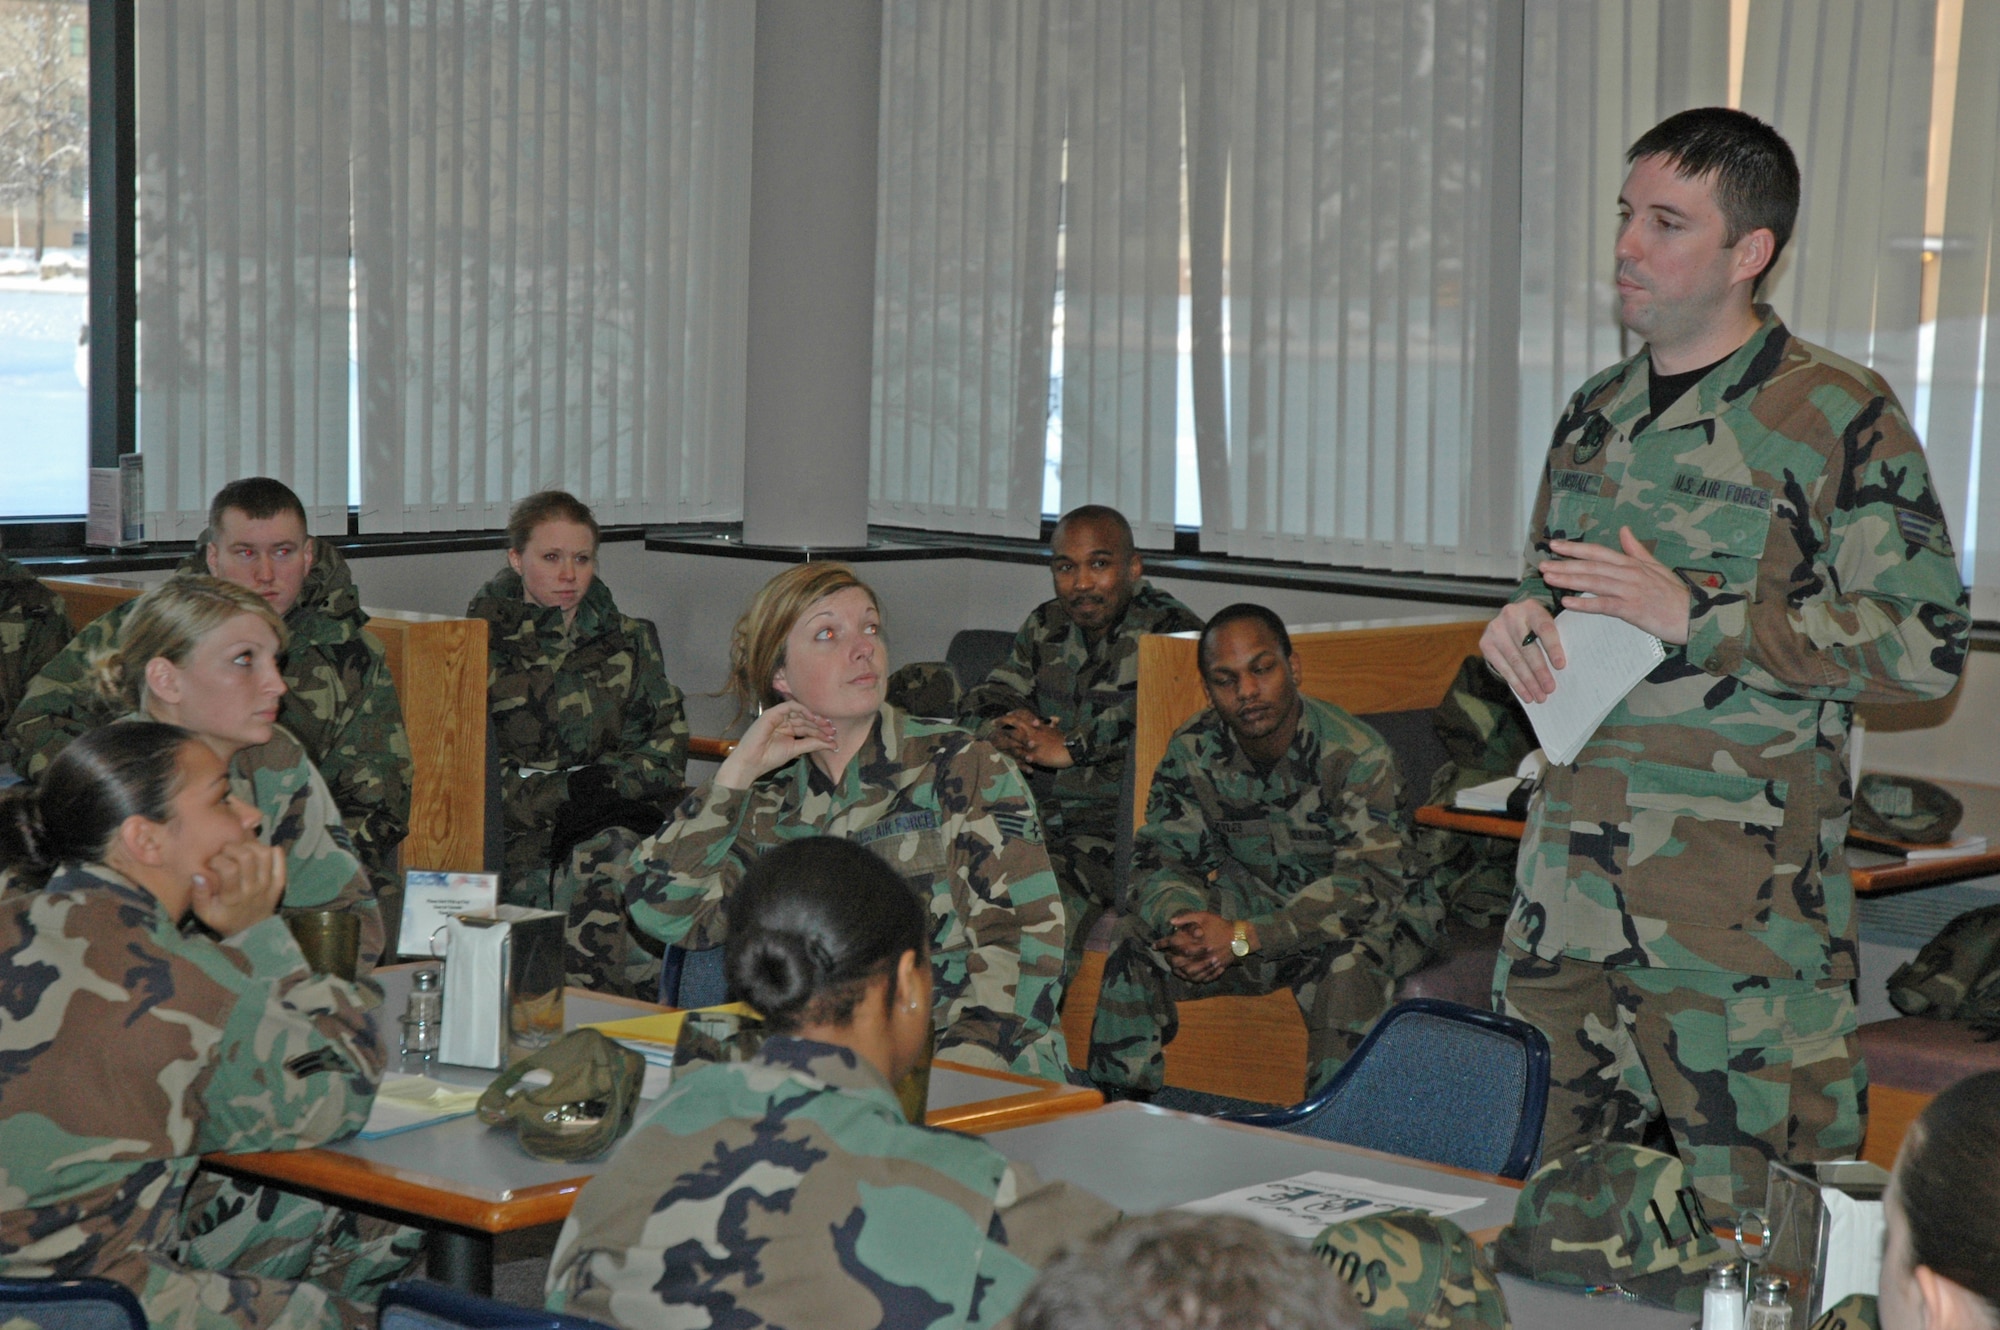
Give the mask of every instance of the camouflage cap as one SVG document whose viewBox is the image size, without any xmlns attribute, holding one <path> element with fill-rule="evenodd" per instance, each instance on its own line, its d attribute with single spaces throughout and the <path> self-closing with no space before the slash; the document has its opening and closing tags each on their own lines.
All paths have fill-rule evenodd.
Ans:
<svg viewBox="0 0 2000 1330">
<path fill-rule="evenodd" d="M 1864 1294 L 1851 1294 L 1832 1305 L 1810 1324 L 1809 1330 L 1881 1330 L 1876 1296 Z"/>
<path fill-rule="evenodd" d="M 1312 1250 L 1349 1284 L 1370 1325 L 1410 1330 L 1509 1330 L 1510 1322 L 1501 1290 L 1473 1242 L 1455 1223 L 1414 1210 L 1397 1210 L 1331 1225 L 1315 1239 Z"/>
<path fill-rule="evenodd" d="M 1502 1232 L 1493 1247 L 1494 1267 L 1540 1281 L 1584 1287 L 1617 1284 L 1640 1298 L 1684 1311 L 1699 1312 L 1707 1268 L 1727 1257 L 1710 1228 L 1699 1197 L 1677 1157 L 1626 1143 L 1599 1142 L 1574 1150 L 1544 1165 L 1527 1181 L 1518 1200 L 1514 1222 Z"/>
<path fill-rule="evenodd" d="M 569 1032 L 509 1067 L 486 1088 L 477 1105 L 478 1116 L 491 1126 L 514 1122 L 522 1148 L 536 1159 L 566 1162 L 594 1158 L 607 1152 L 632 1124 L 643 1083 L 646 1060 L 593 1029 L 583 1028 Z M 547 1084 L 536 1084 L 530 1073 L 548 1072 Z"/>
<path fill-rule="evenodd" d="M 885 687 L 885 701 L 914 716 L 951 720 L 955 720 L 962 694 L 961 685 L 951 667 L 943 662 L 915 662 L 901 667 L 892 673 Z"/>
<path fill-rule="evenodd" d="M 1871 773 L 1860 777 L 1853 805 L 1852 824 L 1856 831 L 1884 839 L 1917 843 L 1935 843 L 1947 841 L 1958 826 L 1964 812 L 1960 800 L 1939 785 L 1915 777 Z"/>
</svg>

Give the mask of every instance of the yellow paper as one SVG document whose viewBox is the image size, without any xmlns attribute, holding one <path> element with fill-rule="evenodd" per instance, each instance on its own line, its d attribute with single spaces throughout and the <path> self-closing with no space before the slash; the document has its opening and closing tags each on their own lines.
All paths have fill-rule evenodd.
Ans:
<svg viewBox="0 0 2000 1330">
<path fill-rule="evenodd" d="M 674 1011 L 665 1013 L 598 1023 L 590 1026 L 610 1038 L 618 1040 L 634 1040 L 664 1044 L 670 1047 L 677 1044 L 688 1011 Z M 758 1014 L 750 1005 L 740 1002 L 698 1009 L 702 1011 L 754 1017 Z"/>
</svg>

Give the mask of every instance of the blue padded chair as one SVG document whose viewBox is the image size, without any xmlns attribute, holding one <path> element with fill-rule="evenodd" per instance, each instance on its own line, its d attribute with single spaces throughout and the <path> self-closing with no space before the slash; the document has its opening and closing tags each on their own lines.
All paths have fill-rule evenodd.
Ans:
<svg viewBox="0 0 2000 1330">
<path fill-rule="evenodd" d="M 1270 1112 L 1226 1115 L 1232 1121 L 1281 1128 L 1347 1144 L 1516 1179 L 1528 1177 L 1538 1154 L 1549 1080 L 1550 1051 L 1543 1033 L 1520 1020 L 1437 999 L 1419 998 L 1400 1003 L 1388 1010 L 1330 1082 L 1302 1105 Z"/>
<path fill-rule="evenodd" d="M 662 961 L 658 1001 L 665 1006 L 688 1008 L 714 1006 L 727 1001 L 727 984 L 724 966 L 724 949 L 720 946 L 698 950 L 689 950 L 676 945 L 668 945 Z"/>
<path fill-rule="evenodd" d="M 378 1325 L 381 1330 L 605 1330 L 603 1323 L 581 1317 L 503 1303 L 429 1281 L 408 1280 L 393 1285 L 381 1296 Z"/>
<path fill-rule="evenodd" d="M 44 1330 L 147 1330 L 148 1322 L 135 1296 L 123 1286 L 100 1278 L 64 1279 L 0 1278 L 0 1322 L 22 1319 Z"/>
</svg>

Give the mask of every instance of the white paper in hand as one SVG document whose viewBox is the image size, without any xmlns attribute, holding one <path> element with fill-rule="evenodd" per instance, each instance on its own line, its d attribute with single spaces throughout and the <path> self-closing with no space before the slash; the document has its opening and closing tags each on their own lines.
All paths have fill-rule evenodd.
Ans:
<svg viewBox="0 0 2000 1330">
<path fill-rule="evenodd" d="M 1660 639 L 1612 615 L 1579 613 L 1566 610 L 1555 616 L 1555 628 L 1566 661 L 1564 668 L 1555 671 L 1556 689 L 1546 702 L 1523 704 L 1551 764 L 1571 763 L 1610 711 L 1666 657 Z"/>
</svg>

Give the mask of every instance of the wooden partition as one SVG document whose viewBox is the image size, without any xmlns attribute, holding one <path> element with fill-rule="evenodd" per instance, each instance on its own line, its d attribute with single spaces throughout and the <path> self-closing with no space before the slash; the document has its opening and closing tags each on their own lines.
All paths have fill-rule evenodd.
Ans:
<svg viewBox="0 0 2000 1330">
<path fill-rule="evenodd" d="M 409 835 L 400 849 L 406 867 L 454 871 L 479 871 L 483 868 L 485 807 L 487 626 L 485 621 L 369 608 L 367 630 L 380 642 L 402 709 L 415 767 Z M 114 606 L 157 584 L 114 575 L 41 579 L 63 597 L 73 629 L 79 629 Z"/>
<path fill-rule="evenodd" d="M 1487 620 L 1443 617 L 1288 627 L 1301 667 L 1301 690 L 1359 715 L 1427 709 L 1442 701 L 1466 656 L 1475 653 Z M 1284 990 L 1260 998 L 1216 998 L 1179 1004 L 1180 1032 L 1166 1050 L 1166 1080 L 1169 1085 L 1270 1102 L 1297 1103 L 1304 1095 L 1305 1030 L 1292 995 Z M 1141 640 L 1135 747 L 1134 827 L 1142 824 L 1152 776 L 1174 732 L 1207 704 L 1196 661 L 1197 633 L 1147 636 Z M 1063 1025 L 1074 1065 L 1087 1062 L 1089 1028 L 1101 981 L 1104 953 L 1088 953 L 1065 1000 Z"/>
</svg>

